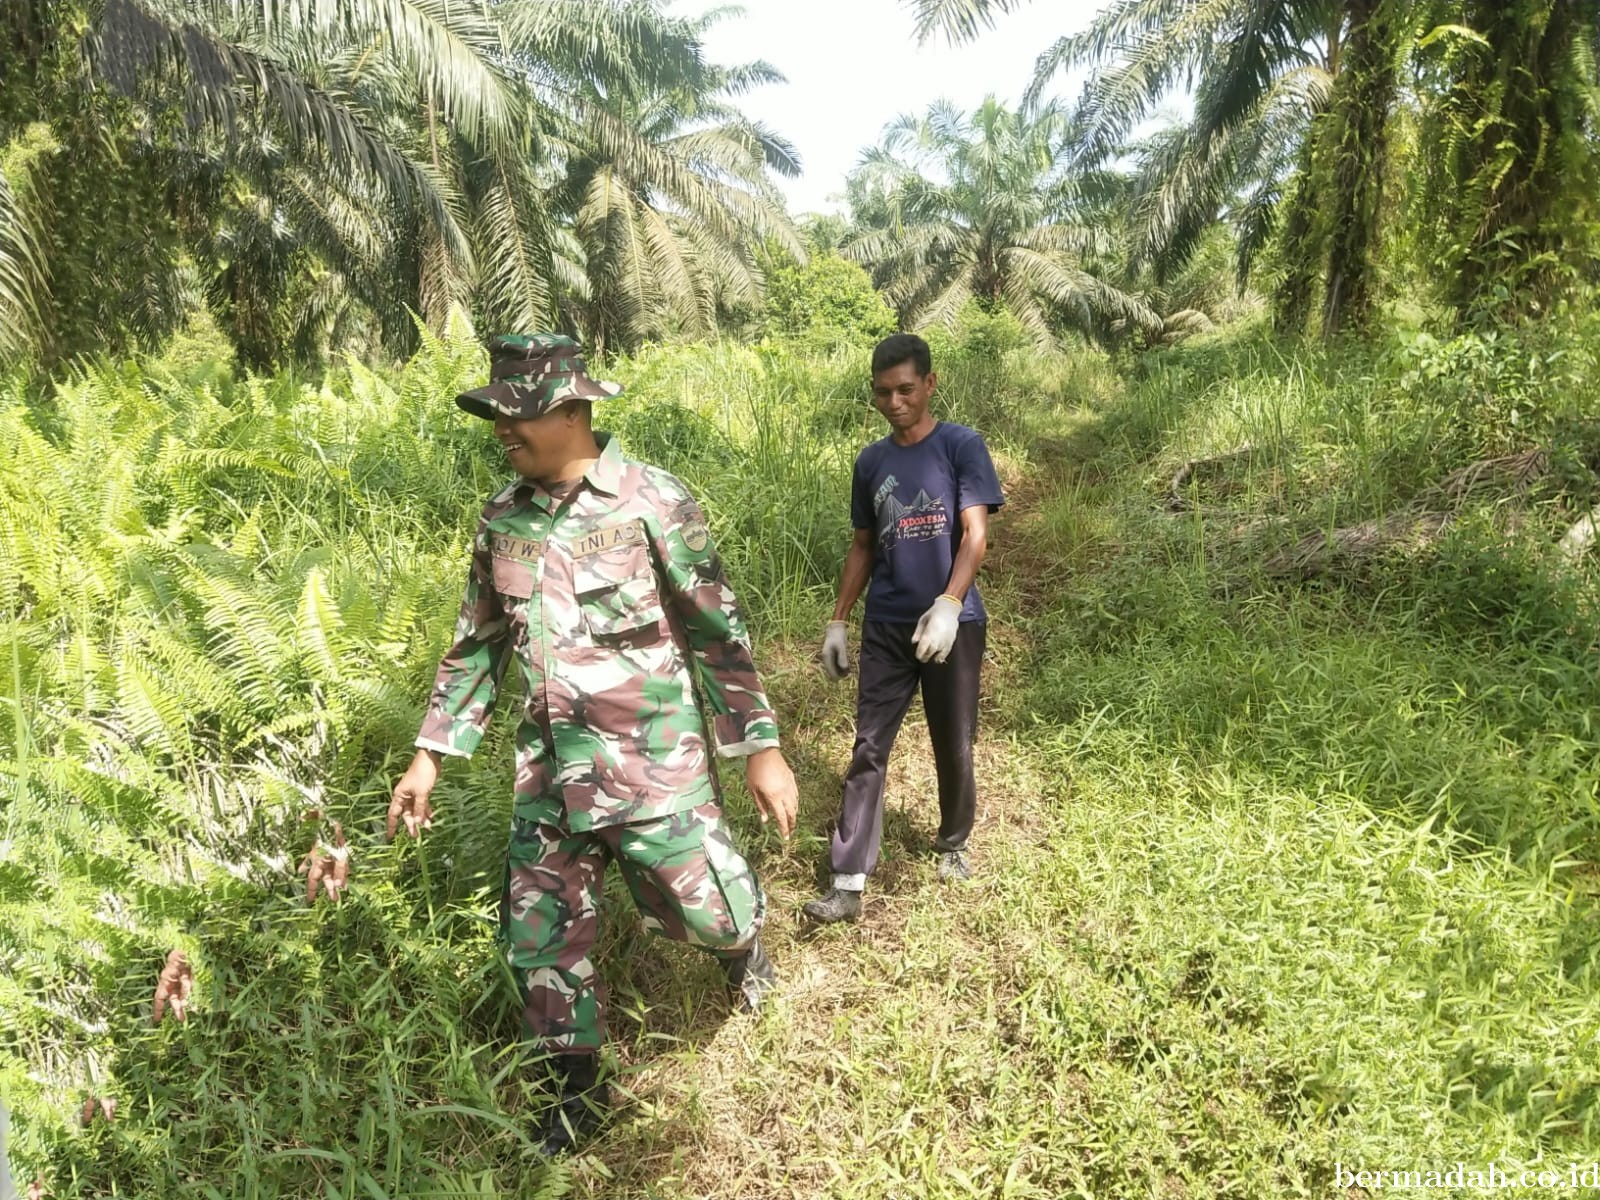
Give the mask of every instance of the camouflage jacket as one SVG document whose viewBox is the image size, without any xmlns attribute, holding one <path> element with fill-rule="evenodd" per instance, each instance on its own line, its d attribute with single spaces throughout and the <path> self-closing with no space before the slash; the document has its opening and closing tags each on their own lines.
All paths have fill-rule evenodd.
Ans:
<svg viewBox="0 0 1600 1200">
<path fill-rule="evenodd" d="M 663 471 L 624 458 L 616 441 L 599 434 L 603 452 L 572 492 L 559 500 L 529 481 L 519 480 L 494 497 L 483 510 L 453 644 L 441 663 L 416 745 L 453 755 L 471 755 L 490 719 L 508 657 L 516 658 L 526 695 L 516 738 L 516 814 L 521 820 L 563 821 L 572 832 L 670 814 L 702 804 L 717 794 L 706 739 L 707 725 L 724 757 L 779 744 L 775 718 L 755 669 L 745 624 L 709 535 L 701 509 L 680 481 Z"/>
</svg>

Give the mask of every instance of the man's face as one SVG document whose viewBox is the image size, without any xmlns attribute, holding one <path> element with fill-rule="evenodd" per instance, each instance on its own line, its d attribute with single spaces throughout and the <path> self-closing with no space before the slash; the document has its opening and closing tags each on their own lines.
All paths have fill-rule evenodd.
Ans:
<svg viewBox="0 0 1600 1200">
<path fill-rule="evenodd" d="M 569 444 L 572 427 L 567 419 L 570 405 L 562 405 L 533 419 L 516 419 L 501 415 L 494 420 L 494 434 L 505 450 L 508 463 L 519 475 L 531 479 L 546 479 L 570 462 Z"/>
<path fill-rule="evenodd" d="M 875 374 L 872 383 L 873 404 L 897 433 L 915 428 L 924 420 L 937 382 L 936 373 L 932 372 L 924 376 L 918 374 L 914 363 L 907 361 Z"/>
</svg>

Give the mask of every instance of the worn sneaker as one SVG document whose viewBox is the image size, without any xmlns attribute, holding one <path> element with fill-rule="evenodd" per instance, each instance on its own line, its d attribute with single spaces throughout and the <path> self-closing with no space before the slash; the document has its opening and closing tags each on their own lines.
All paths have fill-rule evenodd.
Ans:
<svg viewBox="0 0 1600 1200">
<path fill-rule="evenodd" d="M 967 855 L 964 850 L 941 852 L 938 868 L 939 879 L 944 882 L 953 882 L 970 880 L 972 873 Z"/>
<path fill-rule="evenodd" d="M 758 1014 L 769 993 L 777 988 L 777 977 L 772 964 L 757 939 L 745 953 L 737 957 L 722 960 L 736 1006 L 751 1014 Z"/>
<path fill-rule="evenodd" d="M 544 1156 L 553 1157 L 566 1153 L 595 1132 L 604 1124 L 609 1104 L 609 1089 L 598 1081 L 598 1061 L 595 1055 L 552 1055 L 549 1065 L 554 1102 L 545 1109 L 535 1132 L 535 1140 Z"/>
<path fill-rule="evenodd" d="M 861 892 L 832 888 L 823 896 L 804 905 L 802 910 L 805 915 L 820 923 L 833 923 L 843 921 L 857 921 L 861 913 Z"/>
</svg>

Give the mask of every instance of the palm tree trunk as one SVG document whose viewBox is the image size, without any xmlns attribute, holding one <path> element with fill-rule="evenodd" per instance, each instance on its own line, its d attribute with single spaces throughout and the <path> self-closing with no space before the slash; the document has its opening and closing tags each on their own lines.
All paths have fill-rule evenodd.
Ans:
<svg viewBox="0 0 1600 1200">
<path fill-rule="evenodd" d="M 1593 60 L 1575 52 L 1579 39 L 1590 38 L 1600 18 L 1600 0 L 1474 0 L 1464 18 L 1490 42 L 1467 55 L 1451 96 L 1456 125 L 1467 133 L 1448 168 L 1457 200 L 1451 298 L 1462 309 L 1481 303 L 1510 281 L 1515 300 L 1546 300 L 1563 278 L 1572 234 L 1594 221 L 1595 170 L 1584 91 L 1594 86 L 1593 70 L 1579 65 Z"/>
<path fill-rule="evenodd" d="M 1278 332 L 1284 334 L 1304 334 L 1311 306 L 1318 257 L 1314 215 L 1315 185 L 1313 170 L 1313 152 L 1318 125 L 1314 122 L 1306 134 L 1284 225 L 1281 253 L 1287 272 L 1274 293 L 1274 324 Z"/>
<path fill-rule="evenodd" d="M 55 11 L 55 6 L 46 0 L 9 0 L 0 19 L 0 79 L 6 79 L 8 86 L 0 89 L 0 140 L 6 140 L 19 124 L 38 114 L 26 112 L 26 106 L 37 100 L 37 89 L 43 84 L 59 84 L 59 80 L 46 80 L 58 40 L 68 34 L 67 14 Z"/>
<path fill-rule="evenodd" d="M 1396 39 L 1400 25 L 1393 0 L 1349 0 L 1347 7 L 1350 19 L 1345 66 L 1337 79 L 1329 121 L 1333 136 L 1331 176 L 1331 220 L 1329 262 L 1325 283 L 1323 335 L 1332 338 L 1347 328 L 1363 328 L 1371 317 L 1374 265 L 1386 156 L 1386 128 L 1398 81 Z"/>
</svg>

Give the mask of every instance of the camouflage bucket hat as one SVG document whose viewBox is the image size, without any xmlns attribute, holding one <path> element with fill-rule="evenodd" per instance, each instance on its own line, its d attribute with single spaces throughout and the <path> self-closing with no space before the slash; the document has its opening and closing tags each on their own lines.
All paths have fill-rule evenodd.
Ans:
<svg viewBox="0 0 1600 1200">
<path fill-rule="evenodd" d="M 520 420 L 538 418 L 569 399 L 608 399 L 622 394 L 623 388 L 617 383 L 594 380 L 587 375 L 580 344 L 567 336 L 553 334 L 495 335 L 490 341 L 490 383 L 485 387 L 459 394 L 455 401 L 464 410 L 489 421 L 501 415 Z"/>
</svg>

